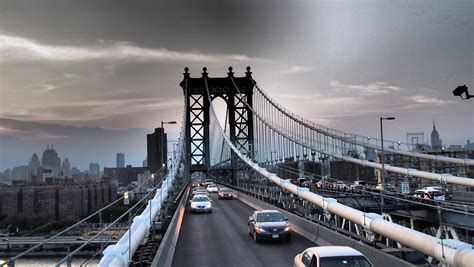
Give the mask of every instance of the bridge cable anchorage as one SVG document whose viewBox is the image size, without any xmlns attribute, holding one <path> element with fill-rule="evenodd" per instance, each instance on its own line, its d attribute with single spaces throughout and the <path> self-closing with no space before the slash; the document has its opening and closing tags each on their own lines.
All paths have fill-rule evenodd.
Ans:
<svg viewBox="0 0 474 267">
<path fill-rule="evenodd" d="M 277 103 L 264 92 L 252 78 L 252 81 L 257 89 L 265 98 L 270 103 L 277 109 L 285 115 L 298 122 L 313 130 L 329 136 L 336 139 L 343 140 L 349 143 L 379 150 L 382 148 L 377 145 L 373 145 L 366 141 L 365 136 L 361 136 L 356 134 L 350 133 L 345 132 L 345 134 L 341 131 L 320 125 L 300 117 L 294 113 L 286 109 Z M 397 149 L 385 148 L 383 149 L 387 152 L 407 156 L 421 158 L 431 160 L 437 160 L 441 162 L 446 162 L 465 165 L 474 166 L 474 160 L 466 158 L 465 159 L 448 157 L 436 155 L 431 155 L 420 153 L 413 151 L 405 151 Z M 346 137 L 346 135 L 352 136 L 360 139 L 365 141 L 359 141 L 351 139 Z M 391 143 L 397 143 L 402 144 L 399 142 L 391 141 L 387 140 L 386 142 Z M 376 138 L 368 139 L 371 140 L 377 140 Z"/>
<path fill-rule="evenodd" d="M 300 193 L 300 197 L 312 203 L 321 207 L 325 204 L 328 211 L 359 225 L 365 225 L 369 231 L 383 236 L 419 251 L 427 255 L 435 258 L 444 264 L 460 266 L 468 266 L 474 262 L 474 251 L 471 245 L 458 241 L 451 246 L 446 246 L 447 243 L 452 244 L 447 240 L 443 240 L 443 244 L 441 244 L 441 239 L 422 233 L 400 225 L 383 220 L 380 216 L 371 216 L 366 213 L 338 203 L 332 203 L 322 204 L 325 202 L 323 197 L 315 193 L 307 191 Z M 260 175 L 293 194 L 298 194 L 299 190 L 297 186 L 290 183 L 285 183 L 282 178 L 270 173 L 256 164 L 253 164 L 251 159 L 241 153 L 223 132 L 222 127 L 218 121 L 214 108 L 211 101 L 210 107 L 211 117 L 219 123 L 219 131 L 229 146 L 239 158 Z M 209 92 L 207 81 L 204 78 L 206 89 Z M 438 252 L 444 249 L 444 257 Z"/>
<path fill-rule="evenodd" d="M 319 152 L 329 156 L 343 160 L 349 162 L 368 167 L 378 169 L 382 169 L 382 165 L 379 163 L 370 162 L 350 157 L 345 156 L 337 153 L 326 150 L 321 149 L 305 142 L 299 140 L 292 137 L 291 133 L 286 133 L 278 129 L 271 123 L 266 120 L 253 108 L 245 102 L 247 107 L 255 116 L 259 120 L 274 131 L 295 143 L 305 147 Z M 420 178 L 428 179 L 436 181 L 440 181 L 439 174 L 411 169 L 407 171 L 407 168 L 392 166 L 385 164 L 385 171 L 401 174 L 405 174 L 408 172 L 410 172 L 412 176 Z M 446 183 L 456 184 L 465 186 L 474 187 L 474 179 L 465 177 L 453 176 L 453 175 L 446 178 Z M 235 82 L 231 77 L 234 86 L 239 93 L 241 93 Z"/>
</svg>

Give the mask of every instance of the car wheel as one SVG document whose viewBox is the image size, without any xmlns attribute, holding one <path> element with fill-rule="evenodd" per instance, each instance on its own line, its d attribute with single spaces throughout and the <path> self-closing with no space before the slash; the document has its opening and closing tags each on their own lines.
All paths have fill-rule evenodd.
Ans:
<svg viewBox="0 0 474 267">
<path fill-rule="evenodd" d="M 249 224 L 248 229 L 248 233 L 251 237 L 252 235 L 251 229 Z"/>
<path fill-rule="evenodd" d="M 285 238 L 285 242 L 290 243 L 291 241 L 291 235 L 287 235 L 286 240 Z"/>
</svg>

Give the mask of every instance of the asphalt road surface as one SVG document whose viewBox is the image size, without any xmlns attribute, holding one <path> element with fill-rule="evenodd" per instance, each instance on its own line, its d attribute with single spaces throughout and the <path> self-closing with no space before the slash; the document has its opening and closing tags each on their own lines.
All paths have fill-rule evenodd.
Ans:
<svg viewBox="0 0 474 267">
<path fill-rule="evenodd" d="M 189 208 L 189 202 L 187 205 L 183 223 L 174 256 L 172 266 L 177 267 L 194 266 L 198 267 L 205 266 L 223 266 L 227 267 L 234 266 L 293 266 L 293 260 L 295 255 L 301 252 L 308 247 L 315 246 L 314 243 L 293 232 L 291 243 L 285 243 L 280 241 L 274 242 L 269 242 L 255 243 L 247 230 L 247 221 L 254 209 L 236 199 L 230 200 L 218 200 L 215 194 L 212 195 L 213 203 L 212 213 L 194 214 L 190 213 Z"/>
</svg>

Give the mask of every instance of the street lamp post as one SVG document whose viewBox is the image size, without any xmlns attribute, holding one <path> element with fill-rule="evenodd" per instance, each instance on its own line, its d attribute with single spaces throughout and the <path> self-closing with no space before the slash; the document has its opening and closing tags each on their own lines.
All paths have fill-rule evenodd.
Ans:
<svg viewBox="0 0 474 267">
<path fill-rule="evenodd" d="M 386 190 L 385 175 L 384 157 L 384 153 L 383 134 L 383 120 L 395 120 L 395 117 L 380 117 L 380 121 L 381 141 L 381 162 L 382 168 L 381 173 L 382 193 L 382 195 L 384 194 Z M 381 206 L 383 209 L 384 200 L 383 201 L 383 195 L 381 198 Z"/>
<path fill-rule="evenodd" d="M 161 140 L 161 159 L 162 163 L 167 165 L 167 160 L 165 158 L 164 151 L 164 147 L 168 145 L 167 144 L 164 139 L 164 132 L 165 134 L 164 128 L 164 124 L 177 124 L 177 122 L 175 121 L 161 121 L 161 127 L 163 131 L 163 134 Z M 165 166 L 165 174 L 167 169 Z"/>
</svg>

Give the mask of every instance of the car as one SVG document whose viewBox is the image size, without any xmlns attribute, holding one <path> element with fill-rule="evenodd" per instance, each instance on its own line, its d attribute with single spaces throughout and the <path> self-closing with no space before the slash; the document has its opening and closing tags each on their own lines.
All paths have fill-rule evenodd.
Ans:
<svg viewBox="0 0 474 267">
<path fill-rule="evenodd" d="M 212 212 L 212 206 L 211 201 L 212 201 L 208 196 L 204 195 L 195 195 L 190 201 L 190 207 L 191 213 L 200 212 Z"/>
<path fill-rule="evenodd" d="M 218 188 L 215 184 L 212 184 L 208 185 L 206 189 L 207 189 L 207 192 L 212 193 L 216 193 L 218 192 Z"/>
<path fill-rule="evenodd" d="M 306 178 L 302 177 L 300 177 L 293 181 L 294 184 L 301 187 L 309 187 L 309 183 Z"/>
<path fill-rule="evenodd" d="M 367 183 L 365 181 L 357 180 L 353 182 L 354 183 L 350 185 L 350 188 L 353 190 L 365 190 L 367 186 Z"/>
<path fill-rule="evenodd" d="M 193 196 L 196 195 L 200 194 L 209 195 L 207 190 L 205 188 L 199 187 L 201 188 L 194 188 L 192 192 Z"/>
<path fill-rule="evenodd" d="M 385 186 L 386 191 L 389 192 L 396 192 L 396 187 L 389 183 L 388 182 Z M 382 191 L 383 189 L 383 185 L 379 183 L 375 188 L 375 191 Z"/>
<path fill-rule="evenodd" d="M 314 184 L 316 184 L 316 188 L 321 189 L 326 189 L 328 184 L 328 182 L 323 180 L 319 180 Z"/>
<path fill-rule="evenodd" d="M 429 186 L 422 189 L 427 190 L 428 190 L 432 189 L 437 190 L 441 192 L 442 192 L 445 197 L 445 199 L 449 199 L 448 200 L 452 199 L 452 193 L 448 188 L 441 186 Z"/>
<path fill-rule="evenodd" d="M 232 191 L 228 188 L 220 188 L 218 192 L 218 199 L 231 199 L 233 198 Z"/>
<path fill-rule="evenodd" d="M 206 187 L 211 184 L 213 184 L 215 183 L 211 180 L 213 179 L 207 179 L 201 184 L 205 187 Z"/>
<path fill-rule="evenodd" d="M 291 239 L 291 228 L 287 217 L 283 216 L 279 211 L 275 210 L 260 210 L 255 212 L 248 218 L 248 234 L 252 236 L 255 242 L 257 243 L 264 239 L 269 240 L 283 240 L 289 242 Z"/>
<path fill-rule="evenodd" d="M 429 199 L 437 201 L 445 201 L 445 197 L 443 193 L 440 191 L 433 189 L 427 188 L 429 189 L 420 189 L 415 191 L 414 196 L 418 198 Z"/>
<path fill-rule="evenodd" d="M 332 266 L 348 266 L 369 267 L 373 267 L 372 263 L 360 252 L 350 247 L 346 246 L 322 246 L 318 247 L 312 247 L 308 248 L 301 253 L 296 255 L 294 259 L 294 267 L 309 267 Z"/>
<path fill-rule="evenodd" d="M 344 191 L 349 189 L 350 188 L 346 185 L 347 184 L 341 181 L 337 181 L 333 183 L 333 189 L 338 190 Z"/>
</svg>

